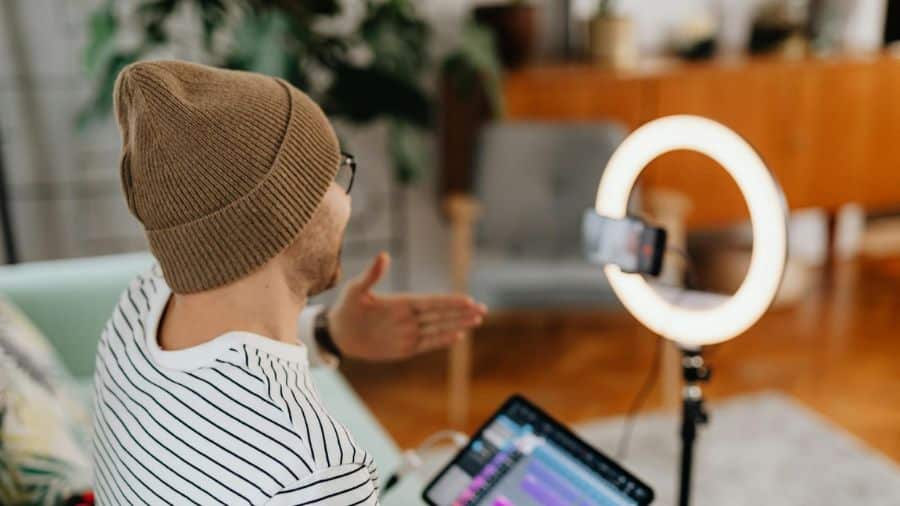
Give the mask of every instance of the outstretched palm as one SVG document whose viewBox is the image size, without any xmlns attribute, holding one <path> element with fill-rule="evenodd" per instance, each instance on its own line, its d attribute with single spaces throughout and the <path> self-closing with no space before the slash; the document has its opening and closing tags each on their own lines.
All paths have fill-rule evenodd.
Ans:
<svg viewBox="0 0 900 506">
<path fill-rule="evenodd" d="M 392 360 L 404 358 L 423 352 L 447 346 L 461 339 L 467 330 L 479 325 L 487 309 L 466 295 L 446 294 L 403 294 L 379 295 L 371 290 L 389 269 L 390 259 L 386 253 L 380 253 L 367 271 L 348 282 L 328 314 L 329 325 L 336 344 L 346 356 L 369 360 Z"/>
</svg>

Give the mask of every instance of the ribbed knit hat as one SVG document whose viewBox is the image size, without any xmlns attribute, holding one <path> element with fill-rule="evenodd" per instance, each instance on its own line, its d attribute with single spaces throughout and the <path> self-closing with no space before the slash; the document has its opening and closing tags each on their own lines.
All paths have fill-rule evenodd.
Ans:
<svg viewBox="0 0 900 506">
<path fill-rule="evenodd" d="M 225 70 L 180 61 L 154 61 L 131 64 L 119 74 L 114 91 L 114 106 L 123 142 L 121 161 L 122 184 L 130 210 L 144 226 L 150 247 L 160 264 L 168 284 L 177 293 L 197 292 L 224 285 L 247 275 L 286 248 L 308 222 L 334 178 L 340 163 L 339 143 L 325 114 L 308 96 L 282 80 L 253 73 Z"/>
</svg>

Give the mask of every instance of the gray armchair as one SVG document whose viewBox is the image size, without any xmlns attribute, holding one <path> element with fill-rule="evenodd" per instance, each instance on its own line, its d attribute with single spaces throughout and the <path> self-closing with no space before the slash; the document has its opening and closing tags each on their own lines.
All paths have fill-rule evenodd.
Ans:
<svg viewBox="0 0 900 506">
<path fill-rule="evenodd" d="M 584 210 L 593 206 L 599 181 L 607 162 L 627 133 L 624 127 L 610 122 L 572 123 L 505 122 L 487 125 L 480 134 L 474 165 L 475 172 L 473 193 L 448 196 L 445 204 L 451 225 L 452 281 L 455 290 L 470 293 L 495 310 L 587 308 L 617 310 L 621 307 L 600 267 L 586 262 L 582 255 L 581 222 Z M 630 204 L 632 210 L 651 218 L 668 230 L 668 244 L 683 248 L 685 244 L 685 217 L 690 208 L 688 199 L 677 193 L 656 188 L 646 192 L 635 189 Z M 449 359 L 449 410 L 451 423 L 459 427 L 465 418 L 468 402 L 471 361 L 470 340 L 464 339 L 452 349 Z M 676 256 L 665 259 L 662 278 L 677 284 L 683 267 Z M 667 379 L 667 391 L 674 391 L 678 376 Z"/>
<path fill-rule="evenodd" d="M 475 230 L 468 279 L 468 291 L 494 309 L 598 307 L 620 307 L 599 267 L 583 260 L 581 241 L 581 221 L 584 210 L 593 206 L 601 173 L 611 155 L 628 133 L 620 124 L 606 122 L 575 123 L 497 122 L 486 126 L 480 134 L 474 165 L 475 182 L 472 198 L 479 203 L 480 215 Z"/>
</svg>

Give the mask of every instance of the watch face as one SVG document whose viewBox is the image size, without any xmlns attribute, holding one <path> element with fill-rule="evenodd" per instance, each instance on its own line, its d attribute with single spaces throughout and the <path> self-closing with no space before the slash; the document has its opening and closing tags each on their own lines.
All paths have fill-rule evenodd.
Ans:
<svg viewBox="0 0 900 506">
<path fill-rule="evenodd" d="M 328 330 L 328 326 L 327 311 L 323 309 L 317 313 L 314 322 L 316 331 L 318 331 L 320 328 L 327 331 Z"/>
</svg>

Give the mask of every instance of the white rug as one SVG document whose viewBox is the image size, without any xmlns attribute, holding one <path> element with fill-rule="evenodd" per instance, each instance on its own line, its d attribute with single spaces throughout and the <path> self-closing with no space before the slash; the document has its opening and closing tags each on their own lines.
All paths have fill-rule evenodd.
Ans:
<svg viewBox="0 0 900 506">
<path fill-rule="evenodd" d="M 710 424 L 701 429 L 696 446 L 692 504 L 699 506 L 758 506 L 845 506 L 849 505 L 884 506 L 900 506 L 900 466 L 862 443 L 847 432 L 782 394 L 764 393 L 733 398 L 720 403 L 709 404 Z M 653 505 L 675 505 L 677 498 L 677 475 L 680 452 L 678 415 L 650 415 L 637 417 L 629 447 L 628 457 L 622 464 L 654 488 L 657 498 Z M 584 438 L 609 455 L 614 455 L 622 430 L 622 418 L 614 418 L 580 425 L 576 429 Z"/>
</svg>

